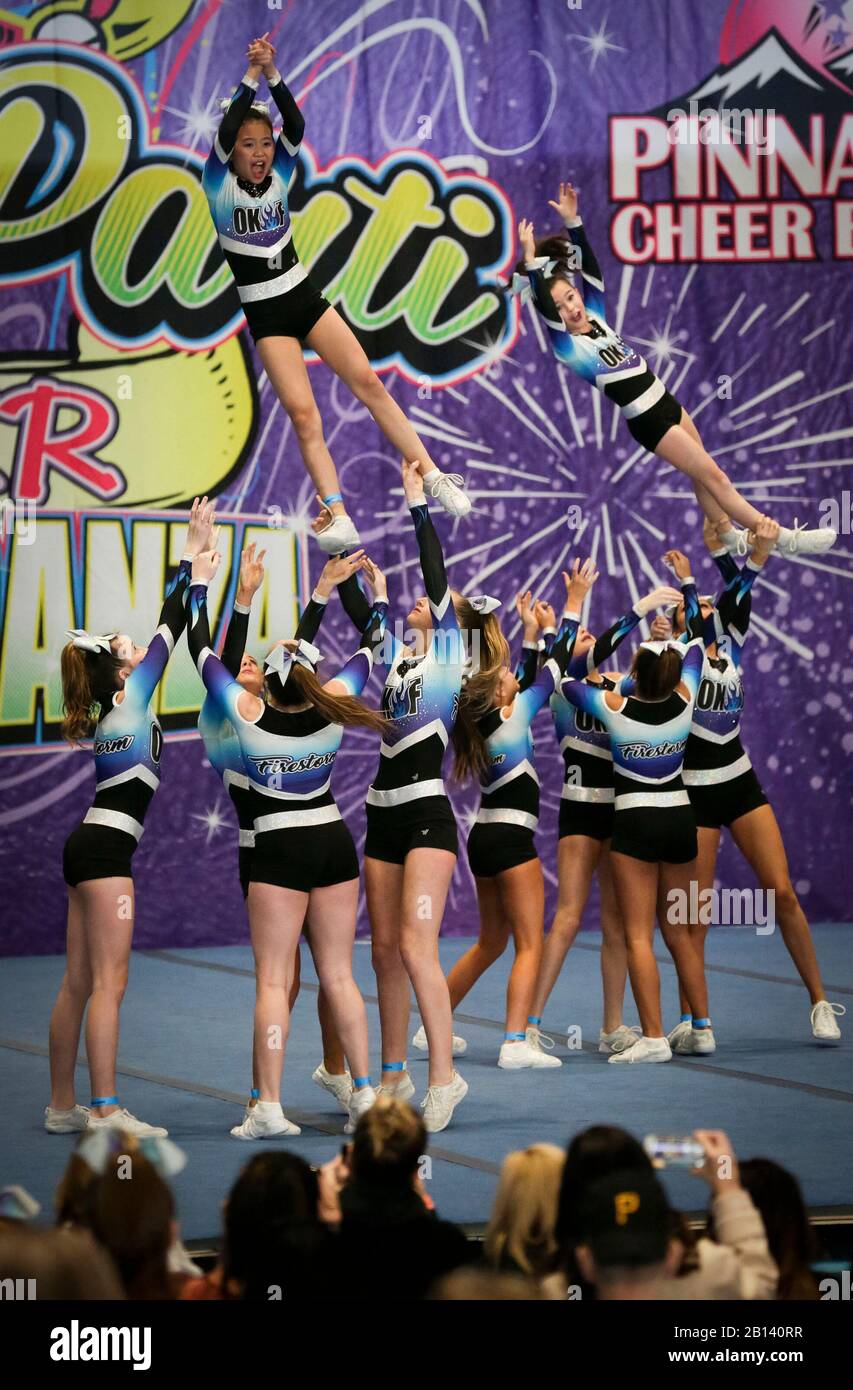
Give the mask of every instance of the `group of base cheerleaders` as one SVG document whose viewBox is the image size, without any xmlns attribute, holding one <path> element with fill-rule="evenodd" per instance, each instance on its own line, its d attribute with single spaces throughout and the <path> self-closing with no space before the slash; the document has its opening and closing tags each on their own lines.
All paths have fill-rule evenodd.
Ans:
<svg viewBox="0 0 853 1390">
<path fill-rule="evenodd" d="M 406 1063 L 412 990 L 422 1022 L 410 1045 L 429 1053 L 424 1119 L 428 1132 L 443 1130 L 469 1089 L 453 1063 L 467 1043 L 453 1033 L 452 1010 L 513 939 L 500 1068 L 533 1071 L 562 1065 L 539 1025 L 596 877 L 600 884 L 604 1010 L 598 1045 L 611 1064 L 652 1063 L 715 1050 L 704 967 L 706 924 L 671 912 L 674 891 L 692 903 L 713 883 L 721 830 L 726 826 L 765 890 L 772 890 L 782 936 L 810 996 L 812 1033 L 821 1043 L 838 1041 L 841 1007 L 826 1000 L 806 918 L 793 890 L 778 825 L 740 741 L 741 661 L 755 579 L 771 554 L 828 549 L 835 532 L 783 528 L 743 499 L 704 449 L 694 424 L 639 355 L 604 319 L 602 275 L 582 229 L 575 190 L 565 183 L 555 203 L 568 233 L 537 244 L 529 221 L 518 226 L 523 257 L 511 288 L 530 294 L 560 359 L 617 404 L 635 440 L 689 476 L 705 516 L 705 541 L 722 575 L 720 597 L 699 597 L 686 555 L 673 549 L 664 558 L 674 580 L 638 600 L 597 638 L 580 621 L 597 574 L 592 560 L 574 560 L 558 610 L 527 592 L 515 597 L 524 643 L 514 664 L 494 598 L 452 590 L 428 499 L 458 518 L 471 512 L 460 478 L 438 471 L 410 423 L 379 381 L 355 337 L 312 282 L 293 246 L 287 191 L 305 125 L 266 35 L 249 44 L 247 72 L 226 110 L 203 177 L 211 212 L 268 380 L 290 419 L 322 507 L 314 531 L 328 557 L 294 635 L 277 642 L 260 664 L 246 649 L 253 596 L 265 582 L 263 555 L 248 545 L 220 657 L 212 646 L 206 591 L 219 566 L 214 508 L 206 497 L 193 503 L 181 565 L 169 580 L 157 630 L 146 648 L 124 633 L 70 632 L 61 657 L 65 736 L 92 741 L 96 781 L 93 804 L 64 847 L 64 874 L 68 892 L 67 966 L 50 1022 L 51 1102 L 44 1115 L 49 1133 L 113 1127 L 145 1136 L 167 1132 L 128 1113 L 116 1091 L 116 1053 L 135 917 L 132 859 L 160 778 L 162 736 L 151 702 L 183 629 L 206 694 L 198 723 L 208 759 L 234 804 L 238 829 L 238 865 L 255 961 L 256 985 L 251 1096 L 233 1136 L 247 1140 L 299 1133 L 281 1108 L 283 1070 L 304 934 L 317 971 L 323 1058 L 313 1078 L 337 1099 L 350 1131 L 381 1092 L 409 1100 L 416 1090 Z M 402 487 L 415 535 L 425 593 L 405 617 L 406 644 L 389 622 L 386 577 L 364 550 L 344 503 L 302 357 L 306 344 L 350 386 L 402 458 Z M 363 863 L 381 1026 L 381 1080 L 370 1078 L 366 1009 L 351 969 L 360 877 L 358 856 L 330 786 L 336 757 L 349 727 L 377 734 L 378 767 L 368 793 Z M 442 772 L 451 742 L 455 778 L 479 782 L 481 803 L 466 847 L 481 914 L 479 938 L 444 978 L 437 942 L 458 852 L 457 829 Z M 531 725 L 549 703 L 565 768 L 559 823 L 557 912 L 546 939 L 543 875 L 535 844 L 540 797 Z M 319 626 L 335 589 L 354 628 L 352 654 L 336 673 L 320 672 Z M 678 974 L 681 1019 L 666 1035 L 653 941 L 656 918 Z M 74 1075 L 83 1017 L 92 1093 L 88 1107 L 76 1104 Z M 624 675 L 611 662 L 619 645 L 656 614 Z M 255 93 L 263 75 L 283 122 L 278 137 Z M 380 709 L 363 699 L 375 664 L 387 669 Z M 640 1029 L 622 1021 L 627 978 L 639 1013 Z"/>
</svg>

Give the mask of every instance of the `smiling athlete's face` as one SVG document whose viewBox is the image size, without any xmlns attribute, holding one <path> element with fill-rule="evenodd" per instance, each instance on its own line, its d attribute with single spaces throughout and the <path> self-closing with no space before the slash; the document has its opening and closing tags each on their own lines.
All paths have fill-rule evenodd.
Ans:
<svg viewBox="0 0 853 1390">
<path fill-rule="evenodd" d="M 258 183 L 265 179 L 272 165 L 274 152 L 274 140 L 269 126 L 262 120 L 247 120 L 240 128 L 232 157 L 232 162 L 235 173 L 246 181 Z"/>
<path fill-rule="evenodd" d="M 246 691 L 262 699 L 264 690 L 264 678 L 259 664 L 254 657 L 248 654 L 244 654 L 239 672 L 236 678 L 238 683 Z"/>
<path fill-rule="evenodd" d="M 585 330 L 587 326 L 587 318 L 583 298 L 574 286 L 563 280 L 556 280 L 550 290 L 553 301 L 561 319 L 571 333 Z"/>
</svg>

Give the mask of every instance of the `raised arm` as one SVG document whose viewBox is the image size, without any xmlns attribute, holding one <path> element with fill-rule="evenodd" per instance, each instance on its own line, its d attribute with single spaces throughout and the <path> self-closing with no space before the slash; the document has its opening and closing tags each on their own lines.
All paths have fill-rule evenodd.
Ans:
<svg viewBox="0 0 853 1390">
<path fill-rule="evenodd" d="M 256 543 L 252 542 L 242 549 L 237 591 L 221 654 L 222 663 L 232 676 L 236 677 L 239 673 L 246 646 L 249 619 L 253 597 L 263 582 L 265 549 L 256 554 Z"/>
<path fill-rule="evenodd" d="M 418 543 L 422 576 L 436 629 L 458 630 L 458 623 L 447 578 L 441 544 L 432 522 L 423 489 L 423 480 L 417 465 L 403 462 L 403 484 Z"/>
<path fill-rule="evenodd" d="M 213 505 L 205 499 L 195 499 L 191 512 L 184 552 L 177 571 L 167 585 L 156 631 L 140 664 L 129 675 L 124 686 L 123 700 L 145 708 L 150 701 L 176 643 L 182 633 L 187 620 L 186 605 L 191 576 L 191 566 L 194 558 L 208 542 L 215 519 Z"/>
<path fill-rule="evenodd" d="M 275 59 L 275 49 L 266 34 L 249 45 L 249 62 L 259 64 L 282 120 L 281 130 L 276 141 L 274 164 L 287 182 L 290 178 L 304 133 L 305 121 L 293 96 L 277 69 Z"/>
<path fill-rule="evenodd" d="M 206 563 L 211 556 L 211 551 L 195 560 L 188 601 L 189 609 L 187 635 L 189 650 L 209 695 L 220 714 L 233 723 L 245 715 L 237 706 L 242 699 L 244 704 L 254 703 L 260 711 L 263 702 L 244 691 L 212 649 L 207 604 L 207 589 L 209 580 L 216 571 L 218 560 Z"/>
<path fill-rule="evenodd" d="M 209 197 L 222 182 L 234 150 L 238 133 L 256 97 L 261 68 L 250 62 L 238 87 L 224 113 L 203 173 L 202 182 L 205 191 Z"/>
<path fill-rule="evenodd" d="M 356 696 L 360 695 L 366 686 L 373 668 L 376 650 L 383 641 L 387 612 L 387 595 L 375 601 L 358 649 L 348 660 L 335 678 L 326 684 L 325 688 L 333 694 Z"/>
<path fill-rule="evenodd" d="M 549 205 L 559 213 L 567 230 L 575 252 L 572 268 L 579 270 L 582 282 L 582 292 L 586 310 L 604 316 L 604 285 L 603 276 L 595 255 L 588 241 L 578 209 L 578 199 L 576 191 L 570 183 L 561 183 L 557 200 L 549 200 Z"/>
<path fill-rule="evenodd" d="M 516 611 L 522 623 L 522 650 L 514 673 L 519 685 L 519 693 L 532 685 L 537 675 L 539 660 L 539 638 L 540 628 L 532 598 L 532 591 L 521 591 L 516 598 Z"/>
</svg>

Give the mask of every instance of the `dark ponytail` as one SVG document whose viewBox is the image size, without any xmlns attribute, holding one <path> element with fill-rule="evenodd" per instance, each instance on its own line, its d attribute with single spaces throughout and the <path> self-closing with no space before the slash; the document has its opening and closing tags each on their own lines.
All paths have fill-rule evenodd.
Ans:
<svg viewBox="0 0 853 1390">
<path fill-rule="evenodd" d="M 120 687 L 118 675 L 123 666 L 122 661 L 111 652 L 100 649 L 95 653 L 76 646 L 70 641 L 61 651 L 61 675 L 63 702 L 62 736 L 74 745 L 82 738 L 91 737 L 100 719 L 112 707 L 112 697 Z"/>
<path fill-rule="evenodd" d="M 631 670 L 636 683 L 636 693 L 643 700 L 661 700 L 669 696 L 680 682 L 682 670 L 682 660 L 677 652 L 669 648 L 658 655 L 641 647 L 636 652 Z"/>
<path fill-rule="evenodd" d="M 309 703 L 332 724 L 367 728 L 384 734 L 389 728 L 388 721 L 377 711 L 371 709 L 355 696 L 336 696 L 328 692 L 313 671 L 297 663 L 292 663 L 284 683 L 277 672 L 268 672 L 265 677 L 267 690 L 275 701 L 286 706 Z"/>
<path fill-rule="evenodd" d="M 535 245 L 536 258 L 544 257 L 557 263 L 552 274 L 545 283 L 548 289 L 554 281 L 563 280 L 571 284 L 573 283 L 569 258 L 572 250 L 571 240 L 566 233 L 559 233 L 538 240 Z M 526 261 L 523 255 L 513 268 L 513 274 L 526 274 Z M 509 289 L 512 281 L 504 288 Z"/>
</svg>

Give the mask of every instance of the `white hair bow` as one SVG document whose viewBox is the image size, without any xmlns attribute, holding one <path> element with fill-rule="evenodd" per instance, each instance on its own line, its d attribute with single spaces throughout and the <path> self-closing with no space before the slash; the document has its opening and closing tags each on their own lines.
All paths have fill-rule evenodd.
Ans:
<svg viewBox="0 0 853 1390">
<path fill-rule="evenodd" d="M 105 1172 L 111 1156 L 125 1153 L 121 1129 L 103 1129 L 95 1132 L 87 1132 L 78 1144 L 77 1153 L 94 1173 L 101 1175 Z M 171 1178 L 182 1171 L 187 1161 L 186 1153 L 170 1140 L 155 1136 L 138 1141 L 138 1149 L 150 1162 L 163 1179 Z"/>
<path fill-rule="evenodd" d="M 304 639 L 300 639 L 293 650 L 279 643 L 267 656 L 264 663 L 264 670 L 266 674 L 276 673 L 283 685 L 286 681 L 291 667 L 294 662 L 314 672 L 318 664 L 323 658 L 317 647 Z"/>
<path fill-rule="evenodd" d="M 684 644 L 673 638 L 651 641 L 645 641 L 640 644 L 640 649 L 651 651 L 655 656 L 660 656 L 667 650 L 674 650 L 683 658 L 685 651 Z"/>
<path fill-rule="evenodd" d="M 479 595 L 467 599 L 467 601 L 474 610 L 484 615 L 491 613 L 501 607 L 501 601 L 487 595 Z"/>
<path fill-rule="evenodd" d="M 514 272 L 509 291 L 512 296 L 517 297 L 523 302 L 532 297 L 532 288 L 526 272 Z M 528 268 L 540 270 L 546 278 L 550 277 L 559 263 L 558 260 L 539 257 Z"/>
<path fill-rule="evenodd" d="M 257 100 L 252 102 L 250 110 L 257 110 L 269 116 L 269 104 L 261 100 Z M 233 97 L 220 99 L 220 109 L 224 114 L 229 108 L 233 100 Z"/>
<path fill-rule="evenodd" d="M 83 628 L 74 630 L 67 630 L 66 635 L 75 647 L 97 654 L 100 649 L 111 653 L 111 641 L 119 634 L 115 633 L 100 635 L 91 634 Z"/>
</svg>

